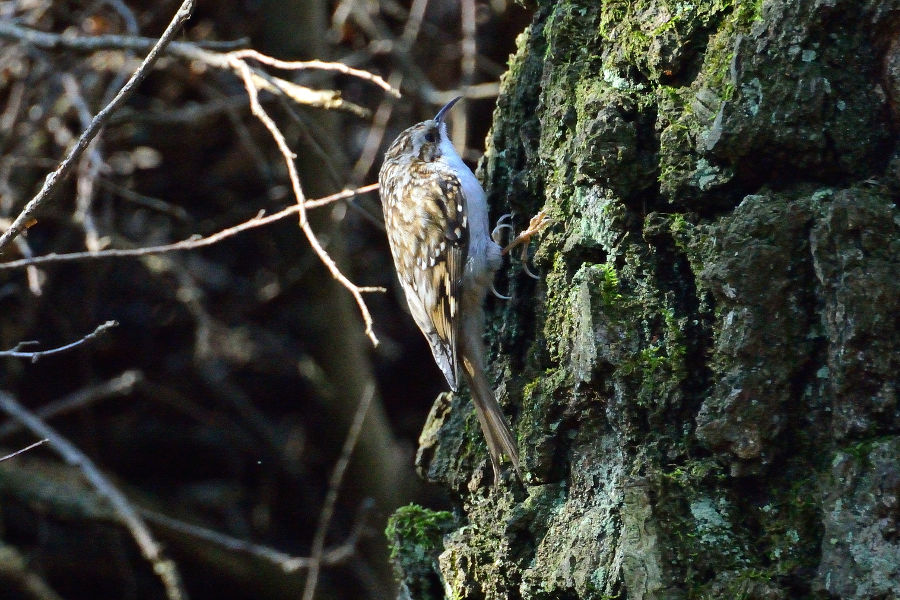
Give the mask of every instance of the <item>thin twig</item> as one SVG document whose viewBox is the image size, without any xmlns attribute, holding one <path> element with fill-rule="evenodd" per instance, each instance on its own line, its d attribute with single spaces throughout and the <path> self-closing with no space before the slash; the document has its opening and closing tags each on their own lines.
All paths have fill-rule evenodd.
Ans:
<svg viewBox="0 0 900 600">
<path fill-rule="evenodd" d="M 137 20 L 132 10 L 128 7 L 120 0 L 105 0 L 105 3 L 119 13 L 123 20 L 128 34 L 134 36 L 138 35 L 139 31 Z M 106 87 L 106 89 L 102 97 L 101 104 L 108 103 L 114 96 L 117 91 L 124 83 L 128 78 L 127 68 L 121 68 L 114 76 Z M 134 51 L 124 51 L 126 65 L 134 56 Z"/>
<path fill-rule="evenodd" d="M 29 290 L 34 296 L 41 296 L 42 292 L 43 273 L 33 266 L 27 267 L 27 278 Z M 19 237 L 14 240 L 17 249 L 22 256 L 26 258 L 32 258 L 34 255 L 27 241 L 24 237 Z M 0 229 L 6 228 L 9 224 L 9 220 L 0 217 Z"/>
<path fill-rule="evenodd" d="M 25 352 L 18 349 L 24 346 L 35 342 L 22 342 L 18 344 L 16 348 L 5 351 L 0 351 L 0 357 L 28 358 L 35 364 L 41 358 L 67 351 L 93 340 L 111 328 L 118 326 L 118 322 L 114 320 L 110 320 L 98 326 L 91 332 L 79 339 L 66 345 L 48 350 L 31 352 Z"/>
<path fill-rule="evenodd" d="M 162 35 L 150 51 L 139 67 L 114 98 L 95 116 L 66 156 L 56 169 L 47 176 L 41 190 L 26 205 L 7 230 L 0 234 L 0 254 L 33 218 L 35 213 L 51 194 L 70 173 L 90 143 L 117 108 L 130 96 L 145 77 L 164 49 L 191 14 L 194 6 L 193 0 L 184 0 L 174 17 Z"/>
<path fill-rule="evenodd" d="M 96 251 L 101 249 L 100 237 L 94 217 L 93 210 L 93 203 L 95 195 L 95 185 L 104 161 L 100 147 L 100 138 L 96 137 L 90 142 L 86 155 L 80 159 L 77 169 L 78 173 L 76 185 L 76 206 L 75 221 L 81 223 L 85 234 L 85 246 L 88 250 Z M 82 127 L 88 128 L 92 118 L 86 101 L 81 93 L 80 87 L 75 77 L 69 73 L 64 73 L 62 77 L 62 82 L 65 92 L 77 112 Z"/>
<path fill-rule="evenodd" d="M 0 462 L 2 462 L 15 457 L 32 449 L 44 444 L 44 443 L 48 442 L 48 439 L 44 438 L 28 446 L 0 458 Z"/>
<path fill-rule="evenodd" d="M 395 106 L 394 102 L 384 98 L 379 104 L 373 117 L 371 126 L 368 130 L 362 150 L 352 169 L 351 180 L 355 182 L 362 181 L 369 172 L 376 159 Z M 393 72 L 389 77 L 389 83 L 394 86 L 399 87 L 403 84 L 404 76 L 399 70 Z"/>
<path fill-rule="evenodd" d="M 317 256 L 337 281 L 351 293 L 357 303 L 364 322 L 366 335 L 377 347 L 378 341 L 373 329 L 373 320 L 362 295 L 368 288 L 357 286 L 346 277 L 318 240 L 306 217 L 305 198 L 294 161 L 295 157 L 278 127 L 262 106 L 258 97 L 260 89 L 287 96 L 298 103 L 321 106 L 327 108 L 342 108 L 360 113 L 367 110 L 341 99 L 337 92 L 313 90 L 253 68 L 246 62 L 249 58 L 280 69 L 328 69 L 362 78 L 379 86 L 398 97 L 400 92 L 378 76 L 337 63 L 327 63 L 320 61 L 292 62 L 278 60 L 251 50 L 240 50 L 224 53 L 211 52 L 190 44 L 172 44 L 169 51 L 174 54 L 201 61 L 209 66 L 231 70 L 241 78 L 250 101 L 251 111 L 264 125 L 274 139 L 285 162 L 298 208 L 300 227 Z M 0 36 L 26 40 L 39 45 L 67 45 L 67 41 L 40 32 L 0 23 Z M 43 191 L 29 203 L 10 228 L 0 238 L 0 253 L 3 248 L 3 239 L 14 236 L 28 221 L 45 195 Z"/>
<path fill-rule="evenodd" d="M 246 554 L 273 563 L 287 573 L 292 573 L 309 568 L 312 562 L 311 558 L 290 555 L 271 547 L 236 538 L 211 529 L 177 519 L 161 513 L 141 508 L 140 512 L 148 522 L 153 523 L 161 528 L 175 531 L 193 538 L 205 541 L 235 553 Z M 360 510 L 351 533 L 343 543 L 324 552 L 319 563 L 325 566 L 331 566 L 343 563 L 352 556 L 365 528 L 366 519 L 372 503 L 364 503 Z"/>
<path fill-rule="evenodd" d="M 100 178 L 98 181 L 99 185 L 125 200 L 157 212 L 168 215 L 182 222 L 187 222 L 191 220 L 191 215 L 183 207 L 169 203 L 157 198 L 138 193 L 109 179 Z"/>
<path fill-rule="evenodd" d="M 0 21 L 0 38 L 22 41 L 46 50 L 67 49 L 83 52 L 93 52 L 103 50 L 123 50 L 146 51 L 152 48 L 158 40 L 154 38 L 126 35 L 108 34 L 92 36 L 65 35 L 55 34 L 21 26 L 12 21 Z M 249 38 L 241 38 L 236 40 L 183 42 L 184 41 L 172 41 L 168 47 L 167 53 L 176 54 L 186 48 L 197 48 L 216 51 L 230 51 L 249 45 Z"/>
<path fill-rule="evenodd" d="M 370 405 L 375 393 L 375 386 L 370 381 L 363 392 L 342 448 L 341 454 L 332 471 L 328 489 L 322 509 L 320 513 L 316 532 L 312 543 L 309 570 L 304 590 L 303 600 L 313 600 L 317 585 L 319 571 L 322 560 L 326 535 L 334 510 L 341 484 Z"/>
<path fill-rule="evenodd" d="M 132 35 L 136 35 L 139 29 L 136 17 L 131 9 L 120 0 L 104 0 L 104 2 L 116 11 L 123 19 L 127 32 Z"/>
<path fill-rule="evenodd" d="M 250 67 L 243 61 L 236 58 L 234 62 L 234 69 L 240 73 L 251 102 L 251 111 L 264 125 L 276 143 L 286 165 L 292 190 L 298 207 L 299 225 L 314 251 L 335 279 L 348 290 L 355 299 L 364 321 L 366 334 L 374 345 L 378 346 L 378 340 L 374 333 L 372 317 L 362 295 L 364 290 L 357 286 L 346 277 L 318 240 L 307 218 L 305 205 L 306 199 L 300 181 L 295 161 L 296 156 L 291 150 L 278 127 L 259 102 L 258 93 Z"/>
<path fill-rule="evenodd" d="M 79 469 L 98 493 L 107 499 L 115 512 L 126 526 L 137 543 L 143 555 L 153 566 L 153 570 L 163 583 L 169 600 L 180 600 L 187 597 L 180 583 L 180 577 L 175 563 L 165 558 L 160 547 L 137 512 L 124 495 L 108 480 L 88 457 L 69 441 L 25 408 L 9 394 L 0 391 L 0 409 L 21 423 L 38 437 L 47 439 L 49 445 L 64 459 L 66 463 Z"/>
<path fill-rule="evenodd" d="M 138 382 L 142 380 L 143 374 L 136 370 L 129 370 L 105 382 L 80 389 L 40 408 L 34 413 L 38 418 L 45 420 L 80 409 L 91 403 L 116 395 L 122 395 L 130 393 Z M 0 425 L 0 440 L 21 430 L 23 426 L 14 420 Z"/>
<path fill-rule="evenodd" d="M 324 70 L 338 72 L 342 74 L 353 76 L 370 82 L 380 87 L 396 98 L 401 98 L 400 92 L 396 87 L 392 86 L 381 77 L 368 71 L 353 68 L 342 63 L 317 60 L 303 61 L 284 61 L 270 57 L 252 49 L 245 49 L 229 52 L 230 56 L 241 59 L 249 58 L 278 69 L 287 70 Z"/>
<path fill-rule="evenodd" d="M 499 95 L 500 89 L 500 85 L 499 81 L 491 81 L 476 84 L 472 84 L 462 89 L 452 89 L 443 91 L 437 90 L 426 97 L 426 101 L 438 106 L 442 106 L 457 96 L 461 96 L 468 100 L 486 99 L 495 98 Z"/>
<path fill-rule="evenodd" d="M 251 49 L 240 49 L 227 52 L 216 52 L 210 48 L 222 48 L 235 45 L 235 42 L 203 43 L 195 43 L 175 41 L 170 43 L 165 50 L 166 54 L 199 61 L 214 67 L 231 69 L 232 61 L 250 59 L 284 70 L 328 70 L 359 78 L 377 85 L 395 97 L 400 97 L 399 89 L 391 86 L 378 75 L 337 62 L 314 61 L 284 61 L 270 57 Z M 92 52 L 100 50 L 130 50 L 141 51 L 153 46 L 156 40 L 140 37 L 116 35 L 84 36 L 65 36 L 22 27 L 12 22 L 0 22 L 0 38 L 12 39 L 26 42 L 45 49 L 63 48 L 86 52 Z M 313 93 L 318 91 L 302 88 Z"/>
<path fill-rule="evenodd" d="M 15 269 L 40 264 L 126 257 L 139 257 L 178 251 L 191 250 L 215 244 L 247 230 L 268 225 L 300 212 L 301 205 L 293 205 L 267 216 L 259 215 L 247 221 L 205 237 L 196 236 L 182 241 L 169 244 L 147 247 L 127 249 L 107 249 L 95 252 L 90 251 L 61 254 L 54 253 L 30 258 L 0 263 L 0 270 Z M 309 209 L 323 206 L 364 193 L 378 189 L 378 184 L 371 184 L 352 190 L 346 190 L 319 199 L 306 201 L 302 208 Z M 383 288 L 365 287 L 356 288 L 362 292 L 383 291 Z"/>
</svg>

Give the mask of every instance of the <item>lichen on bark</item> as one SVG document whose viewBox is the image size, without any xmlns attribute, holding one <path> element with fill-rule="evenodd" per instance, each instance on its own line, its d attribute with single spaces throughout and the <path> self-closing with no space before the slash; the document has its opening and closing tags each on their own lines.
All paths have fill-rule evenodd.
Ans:
<svg viewBox="0 0 900 600">
<path fill-rule="evenodd" d="M 476 421 L 464 396 L 444 397 L 432 411 L 417 461 L 422 475 L 449 488 L 460 510 L 460 524 L 434 550 L 440 576 L 452 598 L 878 598 L 895 596 L 897 543 L 900 418 L 896 387 L 900 368 L 900 219 L 897 212 L 900 166 L 896 141 L 900 2 L 835 0 L 541 1 L 505 75 L 481 174 L 495 216 L 513 210 L 518 225 L 542 207 L 556 220 L 532 252 L 543 279 L 534 284 L 514 259 L 497 280 L 513 292 L 513 302 L 489 304 L 490 359 L 498 396 L 513 421 L 527 477 L 523 487 L 511 480 L 495 491 Z"/>
</svg>

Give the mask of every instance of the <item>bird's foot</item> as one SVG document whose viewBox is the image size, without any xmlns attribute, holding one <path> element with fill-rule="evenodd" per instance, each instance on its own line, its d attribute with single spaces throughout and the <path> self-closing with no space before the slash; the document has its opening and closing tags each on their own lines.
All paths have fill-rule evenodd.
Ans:
<svg viewBox="0 0 900 600">
<path fill-rule="evenodd" d="M 541 278 L 529 269 L 528 262 L 528 243 L 532 237 L 551 224 L 552 220 L 546 215 L 546 211 L 541 211 L 532 218 L 527 229 L 519 234 L 506 246 L 500 252 L 504 256 L 517 247 L 522 246 L 521 259 L 525 273 L 532 278 L 537 280 Z M 511 221 L 512 215 L 508 213 L 501 216 L 491 234 L 492 240 L 499 245 L 502 241 L 502 230 L 507 229 L 514 232 L 513 226 L 507 221 Z M 510 300 L 512 296 L 507 296 L 498 292 L 492 284 L 491 291 L 497 298 L 504 300 Z"/>
</svg>

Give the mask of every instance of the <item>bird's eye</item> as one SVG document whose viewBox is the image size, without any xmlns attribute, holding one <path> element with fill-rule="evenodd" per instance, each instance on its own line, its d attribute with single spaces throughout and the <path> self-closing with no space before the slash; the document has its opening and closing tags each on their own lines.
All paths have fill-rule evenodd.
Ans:
<svg viewBox="0 0 900 600">
<path fill-rule="evenodd" d="M 438 139 L 437 138 L 437 129 L 429 129 L 425 134 L 425 138 L 426 142 L 431 143 L 437 143 Z"/>
</svg>

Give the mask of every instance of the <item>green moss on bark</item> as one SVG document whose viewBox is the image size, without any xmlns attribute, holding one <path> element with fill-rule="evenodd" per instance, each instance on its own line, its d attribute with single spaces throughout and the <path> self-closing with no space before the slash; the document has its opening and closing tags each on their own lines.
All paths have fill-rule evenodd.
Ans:
<svg viewBox="0 0 900 600">
<path fill-rule="evenodd" d="M 391 558 L 398 580 L 407 597 L 423 600 L 443 598 L 445 586 L 442 581 L 438 565 L 438 556 L 443 550 L 443 537 L 456 527 L 456 519 L 449 512 L 431 510 L 412 504 L 399 509 L 390 517 L 385 532 L 390 546 Z"/>
</svg>

